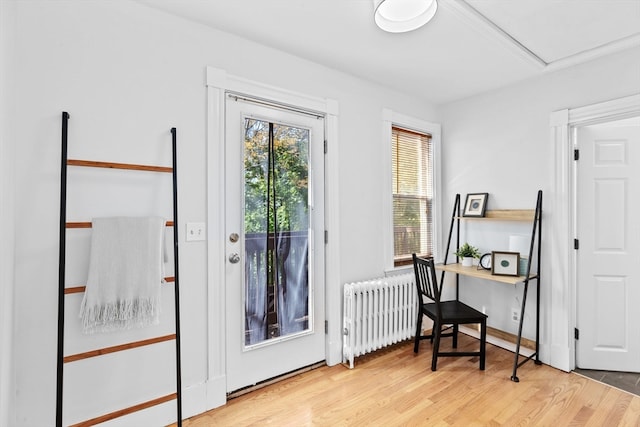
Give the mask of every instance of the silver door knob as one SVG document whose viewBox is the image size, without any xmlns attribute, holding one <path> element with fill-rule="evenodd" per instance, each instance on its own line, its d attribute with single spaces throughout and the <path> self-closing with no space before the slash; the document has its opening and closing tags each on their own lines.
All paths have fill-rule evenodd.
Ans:
<svg viewBox="0 0 640 427">
<path fill-rule="evenodd" d="M 238 263 L 240 260 L 240 256 L 236 253 L 231 253 L 233 254 L 229 255 L 229 261 L 233 264 Z"/>
</svg>

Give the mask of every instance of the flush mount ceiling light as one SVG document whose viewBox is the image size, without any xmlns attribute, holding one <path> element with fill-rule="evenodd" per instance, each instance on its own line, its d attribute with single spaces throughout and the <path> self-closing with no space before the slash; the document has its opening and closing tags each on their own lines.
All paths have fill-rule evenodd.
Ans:
<svg viewBox="0 0 640 427">
<path fill-rule="evenodd" d="M 385 31 L 395 33 L 406 32 L 414 30 L 422 26 L 431 20 L 435 15 L 437 8 L 437 0 L 373 0 L 374 4 L 374 15 L 375 21 L 379 28 Z"/>
</svg>

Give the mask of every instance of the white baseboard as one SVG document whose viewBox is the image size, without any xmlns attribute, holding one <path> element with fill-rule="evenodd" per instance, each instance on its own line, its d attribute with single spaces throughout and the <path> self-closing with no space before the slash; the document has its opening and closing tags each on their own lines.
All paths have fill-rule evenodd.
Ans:
<svg viewBox="0 0 640 427">
<path fill-rule="evenodd" d="M 225 405 L 227 400 L 226 385 L 226 377 L 224 376 L 214 378 L 210 379 L 207 383 L 206 390 L 206 400 L 205 411 Z"/>
<path fill-rule="evenodd" d="M 516 349 L 516 345 L 513 343 L 497 337 L 487 334 L 487 342 L 512 352 L 515 353 Z M 477 330 L 466 326 L 460 326 L 459 331 L 471 336 L 479 339 L 480 335 Z M 520 347 L 520 355 L 526 357 L 530 356 L 536 352 L 531 349 L 524 347 Z"/>
</svg>

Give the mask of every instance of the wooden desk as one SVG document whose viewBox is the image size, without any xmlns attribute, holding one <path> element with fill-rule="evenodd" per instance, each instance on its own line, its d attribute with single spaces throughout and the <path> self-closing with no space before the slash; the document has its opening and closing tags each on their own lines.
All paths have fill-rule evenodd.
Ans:
<svg viewBox="0 0 640 427">
<path fill-rule="evenodd" d="M 477 266 L 465 267 L 458 263 L 452 264 L 440 264 L 436 265 L 436 269 L 462 275 L 514 285 L 525 281 L 526 276 L 514 276 L 494 275 L 488 270 L 478 268 Z M 537 276 L 533 274 L 529 276 L 529 280 L 537 278 Z"/>
</svg>

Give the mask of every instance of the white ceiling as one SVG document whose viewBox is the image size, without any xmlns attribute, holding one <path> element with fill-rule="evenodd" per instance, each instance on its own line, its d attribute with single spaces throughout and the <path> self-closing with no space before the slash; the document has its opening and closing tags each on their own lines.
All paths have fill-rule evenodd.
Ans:
<svg viewBox="0 0 640 427">
<path fill-rule="evenodd" d="M 446 103 L 523 80 L 551 70 L 569 66 L 640 45 L 640 0 L 439 0 L 439 8 L 434 19 L 424 27 L 410 33 L 392 34 L 381 31 L 373 23 L 373 0 L 138 0 L 152 7 L 225 31 L 391 88 L 418 96 L 436 104 Z"/>
</svg>

